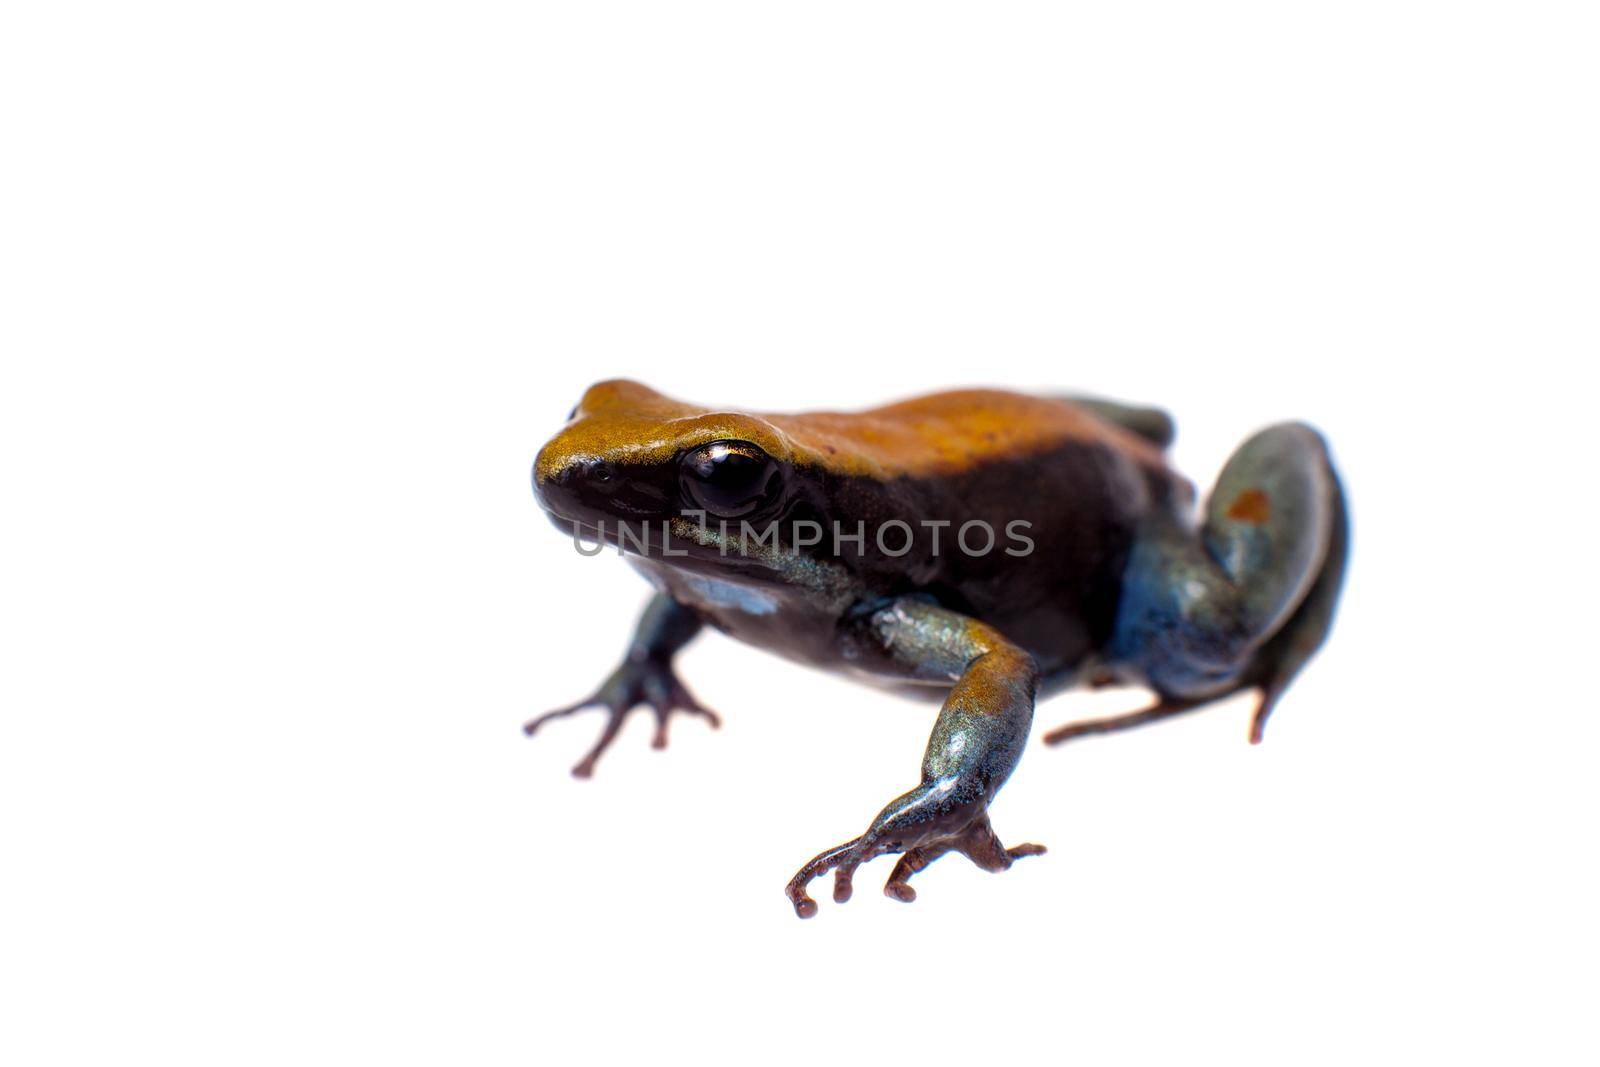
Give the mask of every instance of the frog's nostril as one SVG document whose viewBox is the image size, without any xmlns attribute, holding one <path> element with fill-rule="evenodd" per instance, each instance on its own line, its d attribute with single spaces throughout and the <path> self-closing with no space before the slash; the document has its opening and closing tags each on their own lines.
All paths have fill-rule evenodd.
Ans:
<svg viewBox="0 0 1600 1067">
<path fill-rule="evenodd" d="M 551 470 L 541 470 L 536 473 L 534 484 L 534 495 L 541 508 L 550 514 L 568 516 L 578 504 L 578 498 L 570 466 Z"/>
<path fill-rule="evenodd" d="M 583 511 L 603 506 L 602 501 L 613 497 L 624 489 L 626 482 L 619 467 L 591 455 L 542 452 L 535 466 L 533 484 L 535 496 L 542 508 L 550 513 L 572 517 Z"/>
<path fill-rule="evenodd" d="M 532 481 L 535 498 L 546 511 L 554 511 L 572 499 L 574 464 L 557 454 L 541 451 L 535 462 Z"/>
</svg>

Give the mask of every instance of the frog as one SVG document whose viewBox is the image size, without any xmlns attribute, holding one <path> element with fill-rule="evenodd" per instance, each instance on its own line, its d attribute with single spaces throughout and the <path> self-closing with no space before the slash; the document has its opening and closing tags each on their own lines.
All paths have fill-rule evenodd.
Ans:
<svg viewBox="0 0 1600 1067">
<path fill-rule="evenodd" d="M 897 856 L 883 889 L 892 900 L 915 900 L 912 878 L 952 851 L 991 873 L 1046 851 L 1034 842 L 1005 846 L 991 822 L 988 808 L 1021 759 L 1039 699 L 1074 687 L 1142 686 L 1152 697 L 1134 712 L 1069 723 L 1043 735 L 1047 745 L 1147 725 L 1247 692 L 1256 696 L 1248 740 L 1259 743 L 1270 714 L 1330 633 L 1348 559 L 1349 524 L 1344 490 L 1324 436 L 1305 422 L 1277 422 L 1249 436 L 1227 460 L 1204 502 L 1166 459 L 1176 424 L 1159 408 L 1082 395 L 979 389 L 948 390 L 861 411 L 771 414 L 682 402 L 629 379 L 592 385 L 533 462 L 533 492 L 547 517 L 586 554 L 611 548 L 624 557 L 655 587 L 621 663 L 590 697 L 527 721 L 527 735 L 588 708 L 604 713 L 603 728 L 572 773 L 588 778 L 633 711 L 647 707 L 655 718 L 654 747 L 665 748 L 674 715 L 722 723 L 677 677 L 673 658 L 707 627 L 797 662 L 939 703 L 916 784 L 889 801 L 858 835 L 813 856 L 784 887 L 791 907 L 803 919 L 818 913 L 809 885 L 831 872 L 835 902 L 849 901 L 857 869 L 879 856 Z"/>
</svg>

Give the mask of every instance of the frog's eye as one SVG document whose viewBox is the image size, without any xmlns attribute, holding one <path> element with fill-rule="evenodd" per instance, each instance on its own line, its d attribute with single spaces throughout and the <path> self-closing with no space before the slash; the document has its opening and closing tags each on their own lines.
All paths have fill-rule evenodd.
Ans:
<svg viewBox="0 0 1600 1067">
<path fill-rule="evenodd" d="M 743 441 L 719 441 L 699 447 L 687 453 L 681 461 L 681 480 L 686 495 L 695 505 L 720 518 L 738 518 L 749 514 L 768 501 L 776 492 L 779 482 L 779 466 L 759 447 Z"/>
</svg>

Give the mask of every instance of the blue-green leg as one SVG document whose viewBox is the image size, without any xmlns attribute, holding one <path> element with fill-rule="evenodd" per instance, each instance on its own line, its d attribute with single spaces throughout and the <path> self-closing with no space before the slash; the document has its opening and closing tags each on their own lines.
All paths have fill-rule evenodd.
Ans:
<svg viewBox="0 0 1600 1067">
<path fill-rule="evenodd" d="M 671 663 L 673 655 L 697 635 L 703 624 L 697 615 L 664 594 L 657 594 L 646 607 L 624 660 L 592 696 L 572 705 L 539 716 L 524 724 L 524 732 L 531 737 L 544 723 L 589 707 L 603 708 L 608 716 L 600 736 L 586 756 L 572 769 L 575 777 L 586 778 L 592 776 L 596 762 L 617 736 L 630 710 L 641 705 L 648 705 L 656 716 L 657 728 L 652 744 L 657 750 L 667 747 L 668 723 L 673 710 L 705 717 L 714 728 L 721 725 L 715 713 L 700 705 L 677 678 Z"/>
<path fill-rule="evenodd" d="M 1343 492 L 1320 435 L 1303 424 L 1283 424 L 1263 430 L 1241 446 L 1224 469 L 1207 503 L 1204 524 L 1197 534 L 1175 517 L 1156 518 L 1144 529 L 1128 563 L 1112 652 L 1115 658 L 1139 671 L 1159 696 L 1154 706 L 1126 715 L 1068 725 L 1045 736 L 1048 742 L 1140 726 L 1197 708 L 1245 688 L 1256 688 L 1262 697 L 1251 727 L 1251 741 L 1259 741 L 1268 715 L 1295 676 L 1324 641 L 1332 621 L 1344 575 L 1349 537 Z"/>
<path fill-rule="evenodd" d="M 886 894 L 903 901 L 915 898 L 908 879 L 947 851 L 958 851 L 986 870 L 1007 870 L 1015 858 L 1044 852 L 1037 844 L 1005 849 L 988 823 L 987 806 L 1020 759 L 1031 721 L 1039 673 L 1031 657 L 990 627 L 964 616 L 918 600 L 901 600 L 873 613 L 862 625 L 862 644 L 887 658 L 897 672 L 920 681 L 953 683 L 930 737 L 918 786 L 886 805 L 861 836 L 814 857 L 792 879 L 786 891 L 799 917 L 813 916 L 818 907 L 807 891 L 809 881 L 831 870 L 835 872 L 834 900 L 843 902 L 851 896 L 855 869 L 878 855 L 904 853 L 886 885 Z"/>
</svg>

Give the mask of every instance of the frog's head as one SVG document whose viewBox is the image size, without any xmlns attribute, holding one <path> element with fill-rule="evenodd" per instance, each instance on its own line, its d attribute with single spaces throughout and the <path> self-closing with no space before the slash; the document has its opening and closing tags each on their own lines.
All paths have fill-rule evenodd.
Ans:
<svg viewBox="0 0 1600 1067">
<path fill-rule="evenodd" d="M 757 416 L 695 407 L 672 400 L 636 382 L 615 379 L 592 386 L 575 407 L 565 428 L 540 450 L 532 473 L 537 499 L 560 529 L 593 535 L 604 520 L 608 531 L 623 523 L 661 528 L 659 524 L 702 512 L 712 526 L 721 520 L 765 522 L 783 509 L 792 472 L 793 450 L 787 438 L 775 426 Z"/>
</svg>

